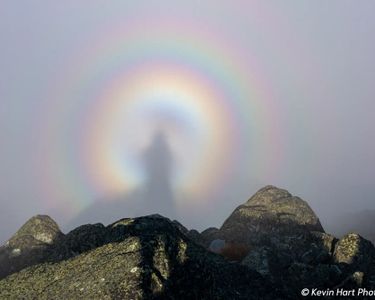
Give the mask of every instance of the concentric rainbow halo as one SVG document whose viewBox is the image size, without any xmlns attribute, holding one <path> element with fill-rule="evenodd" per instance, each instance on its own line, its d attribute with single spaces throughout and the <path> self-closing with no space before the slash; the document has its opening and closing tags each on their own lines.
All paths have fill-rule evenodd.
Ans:
<svg viewBox="0 0 375 300">
<path fill-rule="evenodd" d="M 48 109 L 55 112 L 47 116 L 48 128 L 44 127 L 44 141 L 54 141 L 55 150 L 48 154 L 44 172 L 46 184 L 43 188 L 48 195 L 48 199 L 54 198 L 59 190 L 71 191 L 71 202 L 64 207 L 70 215 L 77 213 L 97 199 L 111 199 L 111 195 L 132 191 L 141 187 L 145 179 L 145 171 L 141 156 L 149 145 L 155 132 L 162 131 L 165 135 L 173 157 L 173 188 L 186 199 L 214 199 L 213 195 L 225 187 L 225 182 L 240 168 L 258 169 L 262 172 L 273 172 L 256 164 L 260 155 L 268 155 L 274 167 L 280 156 L 278 135 L 276 107 L 272 101 L 270 90 L 256 64 L 256 59 L 251 60 L 238 49 L 229 48 L 230 42 L 221 40 L 211 32 L 192 33 L 188 31 L 181 35 L 178 28 L 164 36 L 162 27 L 158 32 L 119 31 L 110 35 L 105 43 L 93 43 L 90 48 L 85 50 L 85 56 L 74 62 L 75 68 L 67 67 L 66 77 L 61 80 L 59 88 L 50 92 L 61 97 L 61 101 L 56 101 Z M 49 184 L 51 175 L 50 168 L 59 168 L 59 186 Z M 248 151 L 250 157 L 244 161 L 239 159 Z"/>
</svg>

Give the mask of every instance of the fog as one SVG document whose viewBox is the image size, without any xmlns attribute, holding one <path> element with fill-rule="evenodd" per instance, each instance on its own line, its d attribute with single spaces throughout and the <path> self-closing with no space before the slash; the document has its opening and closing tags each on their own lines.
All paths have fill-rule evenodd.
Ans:
<svg viewBox="0 0 375 300">
<path fill-rule="evenodd" d="M 67 224 L 67 228 L 72 228 L 87 223 L 95 223 L 99 222 L 106 223 L 126 217 L 134 217 L 149 214 L 159 214 L 174 219 L 178 217 L 174 203 L 173 189 L 171 185 L 172 168 L 173 160 L 167 140 L 163 132 L 156 132 L 149 146 L 142 154 L 142 159 L 147 176 L 147 179 L 144 185 L 130 193 L 124 193 L 110 199 L 105 199 L 104 203 L 97 202 L 88 207 Z"/>
<path fill-rule="evenodd" d="M 0 13 L 0 242 L 6 241 L 28 218 L 36 214 L 49 214 L 65 232 L 83 223 L 110 223 L 119 218 L 158 213 L 179 221 L 189 228 L 203 229 L 221 225 L 231 212 L 264 185 L 272 184 L 285 189 L 307 201 L 317 214 L 326 230 L 336 232 L 346 215 L 375 209 L 374 193 L 375 185 L 375 83 L 374 1 L 282 1 L 136 1 L 95 1 L 31 2 L 2 1 Z"/>
</svg>

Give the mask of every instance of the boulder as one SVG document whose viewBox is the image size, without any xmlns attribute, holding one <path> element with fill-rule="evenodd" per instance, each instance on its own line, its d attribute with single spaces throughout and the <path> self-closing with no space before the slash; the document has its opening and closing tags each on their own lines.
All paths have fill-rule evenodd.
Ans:
<svg viewBox="0 0 375 300">
<path fill-rule="evenodd" d="M 375 249 L 373 244 L 359 235 L 354 233 L 349 233 L 339 240 L 336 245 L 333 256 L 334 262 L 340 264 L 344 264 L 349 269 L 354 272 L 356 271 L 360 271 L 364 272 L 373 271 L 375 266 Z"/>
<path fill-rule="evenodd" d="M 290 236 L 294 236 L 304 232 L 314 231 L 325 232 L 318 218 L 308 204 L 298 197 L 292 196 L 288 191 L 271 186 L 266 186 L 260 190 L 244 204 L 237 207 L 234 211 L 224 223 L 220 229 L 221 237 L 228 241 L 230 240 L 238 242 L 243 242 L 253 244 L 261 244 L 263 243 L 273 235 L 280 236 L 285 235 Z"/>
</svg>

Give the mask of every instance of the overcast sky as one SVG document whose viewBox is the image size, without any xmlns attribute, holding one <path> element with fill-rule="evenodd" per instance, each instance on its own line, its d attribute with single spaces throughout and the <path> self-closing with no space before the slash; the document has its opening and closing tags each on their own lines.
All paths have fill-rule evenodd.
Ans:
<svg viewBox="0 0 375 300">
<path fill-rule="evenodd" d="M 375 100 L 375 32 L 375 1 L 191 1 L 1 1 L 0 15 L 0 241 L 5 241 L 29 218 L 36 214 L 50 214 L 64 230 L 85 222 L 113 222 L 115 218 L 131 216 L 158 211 L 179 220 L 188 227 L 201 230 L 210 226 L 219 226 L 237 205 L 244 202 L 262 186 L 271 184 L 284 188 L 306 200 L 329 229 L 331 217 L 353 210 L 375 209 Z"/>
</svg>

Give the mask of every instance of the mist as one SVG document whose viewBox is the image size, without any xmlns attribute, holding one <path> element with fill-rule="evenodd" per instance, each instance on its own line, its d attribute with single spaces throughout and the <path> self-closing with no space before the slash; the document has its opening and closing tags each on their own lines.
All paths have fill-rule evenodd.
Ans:
<svg viewBox="0 0 375 300">
<path fill-rule="evenodd" d="M 189 228 L 201 230 L 213 226 L 219 227 L 231 212 L 263 186 L 270 184 L 283 188 L 307 201 L 319 217 L 326 231 L 341 234 L 337 228 L 345 216 L 375 209 L 374 193 L 375 163 L 375 84 L 374 1 L 284 2 L 238 1 L 228 3 L 213 1 L 115 1 L 105 4 L 101 1 L 50 3 L 35 1 L 25 3 L 5 1 L 0 12 L 0 228 L 0 242 L 7 240 L 30 216 L 47 213 L 66 231 L 85 223 L 109 223 L 121 218 L 157 213 L 176 219 Z"/>
</svg>

